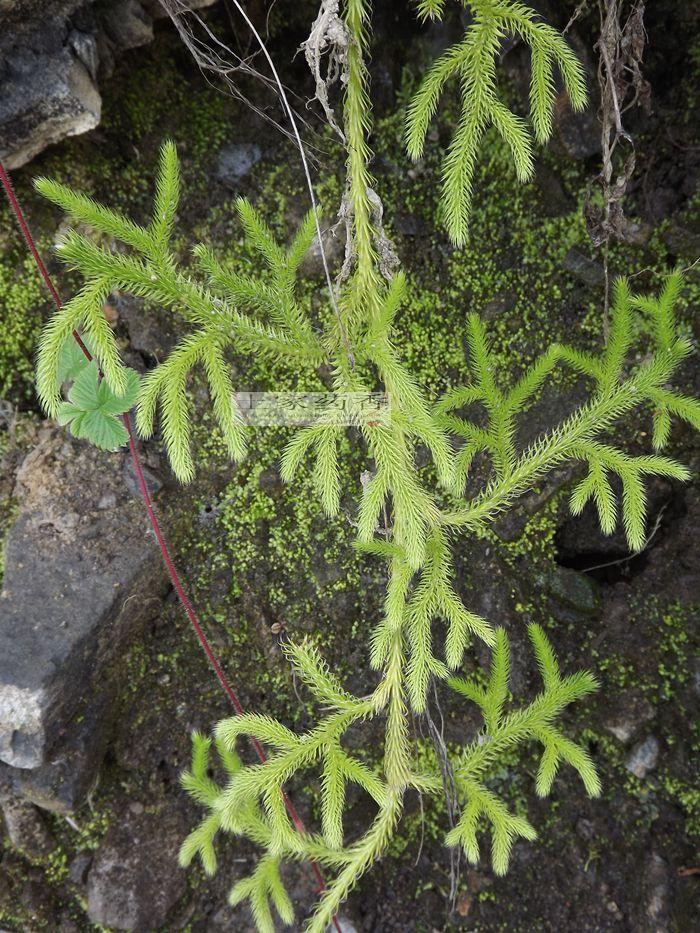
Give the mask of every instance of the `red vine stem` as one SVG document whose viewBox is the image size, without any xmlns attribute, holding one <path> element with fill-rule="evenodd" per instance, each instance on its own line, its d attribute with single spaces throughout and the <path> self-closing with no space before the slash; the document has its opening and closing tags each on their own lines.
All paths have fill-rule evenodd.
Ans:
<svg viewBox="0 0 700 933">
<path fill-rule="evenodd" d="M 216 677 L 231 703 L 237 715 L 243 715 L 245 711 L 235 691 L 228 681 L 212 647 L 204 632 L 185 591 L 171 557 L 157 518 L 145 479 L 128 412 L 121 416 L 128 434 L 130 455 L 145 508 L 164 563 L 174 588 L 199 642 Z M 0 160 L 0 181 L 8 198 L 11 208 L 41 276 L 57 309 L 62 310 L 62 302 L 42 259 L 4 166 Z M 296 808 L 286 792 L 282 791 L 285 806 L 298 832 L 304 836 L 306 828 Z M 318 864 L 311 859 L 310 864 L 320 891 L 325 891 L 325 883 Z M 251 736 L 250 741 L 260 761 L 264 763 L 267 759 L 264 748 L 256 738 Z M 88 360 L 92 360 L 92 356 L 78 332 L 74 330 L 73 337 Z M 333 922 L 338 933 L 342 933 L 338 920 L 334 917 Z"/>
</svg>

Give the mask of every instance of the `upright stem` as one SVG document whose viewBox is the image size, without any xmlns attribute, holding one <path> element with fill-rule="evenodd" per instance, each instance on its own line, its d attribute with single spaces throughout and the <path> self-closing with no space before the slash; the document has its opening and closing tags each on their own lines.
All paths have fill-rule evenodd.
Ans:
<svg viewBox="0 0 700 933">
<path fill-rule="evenodd" d="M 408 784 L 410 768 L 410 762 L 408 746 L 407 713 L 403 682 L 404 672 L 403 631 L 399 630 L 394 634 L 384 678 L 387 688 L 388 700 L 385 754 L 385 770 L 389 786 L 398 794 L 403 794 Z"/>
<path fill-rule="evenodd" d="M 346 21 L 350 36 L 348 52 L 348 79 L 344 110 L 348 155 L 347 159 L 348 195 L 352 217 L 353 246 L 356 254 L 356 274 L 357 300 L 376 304 L 376 287 L 378 280 L 376 251 L 374 247 L 370 197 L 368 191 L 372 184 L 372 178 L 368 166 L 371 153 L 367 140 L 371 127 L 371 104 L 368 92 L 368 74 L 364 59 L 368 43 L 366 26 L 369 15 L 369 0 L 347 0 Z"/>
</svg>

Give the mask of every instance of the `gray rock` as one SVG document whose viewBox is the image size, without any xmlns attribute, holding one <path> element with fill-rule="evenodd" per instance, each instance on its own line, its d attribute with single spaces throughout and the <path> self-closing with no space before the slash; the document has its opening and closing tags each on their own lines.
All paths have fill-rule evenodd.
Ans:
<svg viewBox="0 0 700 933">
<path fill-rule="evenodd" d="M 661 236 L 668 249 L 675 255 L 693 259 L 700 253 L 700 223 L 692 219 L 686 226 L 673 222 L 662 232 Z"/>
<path fill-rule="evenodd" d="M 136 0 L 118 0 L 107 5 L 102 20 L 107 36 L 119 50 L 126 50 L 150 43 L 153 39 L 153 26 L 151 17 Z"/>
<path fill-rule="evenodd" d="M 692 660 L 691 666 L 692 676 L 691 683 L 693 692 L 697 698 L 700 698 L 700 659 L 697 658 Z"/>
<path fill-rule="evenodd" d="M 404 236 L 415 237 L 423 233 L 425 225 L 421 217 L 416 213 L 400 209 L 397 212 L 393 222 L 394 227 L 398 233 Z"/>
<path fill-rule="evenodd" d="M 561 216 L 569 213 L 575 209 L 575 203 L 566 191 L 561 178 L 554 170 L 543 162 L 539 162 L 537 166 L 534 180 L 541 193 L 544 212 L 549 216 Z"/>
<path fill-rule="evenodd" d="M 70 47 L 78 59 L 84 66 L 88 72 L 93 82 L 97 82 L 97 75 L 99 63 L 99 56 L 97 40 L 94 35 L 75 29 L 69 34 L 68 41 Z"/>
<path fill-rule="evenodd" d="M 324 220 L 321 223 L 322 240 L 325 256 L 331 275 L 335 274 L 343 260 L 345 253 L 346 236 L 344 226 L 331 224 Z M 317 235 L 313 240 L 309 249 L 300 266 L 300 273 L 304 276 L 311 278 L 321 277 L 324 273 L 323 259 Z"/>
<path fill-rule="evenodd" d="M 646 207 L 650 220 L 654 223 L 660 223 L 672 214 L 680 205 L 681 193 L 674 187 L 667 186 L 662 184 L 655 187 L 650 191 Z"/>
<path fill-rule="evenodd" d="M 110 73 L 115 56 L 124 51 L 153 41 L 153 16 L 163 17 L 164 12 L 158 0 L 119 0 L 103 3 L 89 0 L 0 0 L 0 157 L 10 170 L 23 165 L 48 146 L 66 137 L 91 130 L 99 124 L 101 113 L 101 99 L 97 85 L 98 76 Z M 209 7 L 215 0 L 196 0 L 188 5 L 192 8 Z"/>
<path fill-rule="evenodd" d="M 108 455 L 50 429 L 24 461 L 17 478 L 17 493 L 22 503 L 19 516 L 7 538 L 4 588 L 0 597 L 0 759 L 17 768 L 37 768 L 47 763 L 50 750 L 69 729 L 93 683 L 99 683 L 103 693 L 105 674 L 146 616 L 158 610 L 158 596 L 164 592 L 166 576 L 142 506 L 124 488 L 122 477 L 123 451 Z M 109 491 L 115 494 L 118 508 L 107 512 L 96 507 Z"/>
<path fill-rule="evenodd" d="M 600 593 L 597 583 L 586 575 L 564 567 L 556 567 L 541 577 L 539 581 L 550 595 L 560 603 L 586 615 L 596 615 L 600 607 Z"/>
<path fill-rule="evenodd" d="M 480 314 L 483 320 L 487 322 L 492 322 L 497 320 L 506 315 L 511 314 L 515 306 L 517 299 L 515 292 L 509 289 L 498 293 L 485 304 Z"/>
<path fill-rule="evenodd" d="M 178 341 L 177 324 L 173 320 L 173 315 L 163 308 L 151 308 L 145 310 L 143 300 L 129 295 L 119 294 L 115 301 L 120 319 L 125 323 L 128 330 L 131 347 L 138 352 L 161 359 L 169 353 Z"/>
<path fill-rule="evenodd" d="M 647 245 L 655 229 L 648 223 L 630 218 L 623 217 L 620 226 L 620 234 L 626 243 L 638 248 L 642 248 Z"/>
<path fill-rule="evenodd" d="M 53 17 L 60 21 L 76 11 L 78 7 L 84 4 L 85 0 L 1 0 L 0 9 L 4 31 L 0 39 L 0 45 L 21 40 L 28 34 L 33 33 L 41 22 Z"/>
<path fill-rule="evenodd" d="M 170 912 L 186 890 L 185 873 L 177 866 L 177 853 L 186 829 L 176 816 L 166 812 L 137 815 L 128 814 L 112 826 L 96 854 L 87 878 L 87 914 L 93 923 L 120 930 L 137 931 L 148 931 L 162 928 Z"/>
<path fill-rule="evenodd" d="M 111 722 L 115 690 L 106 677 L 101 684 L 99 690 L 92 691 L 89 697 L 83 698 L 74 716 L 56 737 L 51 749 L 39 767 L 29 769 L 21 768 L 9 768 L 15 792 L 43 809 L 68 814 L 79 808 L 88 796 L 104 754 L 108 737 L 108 728 Z"/>
<path fill-rule="evenodd" d="M 55 848 L 56 844 L 49 831 L 38 808 L 27 802 L 4 793 L 0 799 L 0 807 L 8 837 L 12 845 L 19 851 L 30 858 L 40 858 L 45 856 Z"/>
<path fill-rule="evenodd" d="M 597 830 L 595 826 L 591 821 L 584 818 L 581 818 L 577 820 L 575 827 L 576 833 L 583 839 L 588 842 L 590 842 L 595 839 Z"/>
<path fill-rule="evenodd" d="M 357 933 L 357 929 L 350 921 L 350 920 L 343 916 L 337 916 L 337 924 L 340 929 L 341 933 Z M 337 930 L 337 928 L 334 924 L 328 927 L 329 931 Z"/>
<path fill-rule="evenodd" d="M 633 749 L 625 764 L 626 769 L 640 779 L 644 779 L 648 773 L 656 768 L 658 762 L 659 752 L 659 744 L 657 739 L 652 735 L 642 742 L 638 743 Z"/>
<path fill-rule="evenodd" d="M 578 113 L 574 112 L 565 100 L 555 107 L 556 138 L 560 148 L 571 158 L 577 160 L 583 160 L 599 154 L 601 150 L 601 132 L 600 125 L 597 119 L 595 108 L 589 106 L 585 111 Z"/>
<path fill-rule="evenodd" d="M 248 910 L 247 916 L 243 909 L 223 905 L 207 919 L 207 930 L 211 933 L 226 933 L 234 929 L 239 933 L 258 933 Z"/>
<path fill-rule="evenodd" d="M 602 265 L 586 256 L 577 249 L 573 248 L 567 252 L 564 261 L 564 265 L 567 270 L 583 284 L 592 288 L 599 287 L 604 281 L 604 271 Z"/>
<path fill-rule="evenodd" d="M 115 493 L 107 493 L 102 496 L 97 505 L 97 508 L 103 510 L 110 510 L 116 507 L 117 502 Z"/>
<path fill-rule="evenodd" d="M 84 886 L 86 882 L 88 872 L 92 862 L 92 853 L 80 852 L 72 859 L 69 865 L 69 876 L 74 885 Z"/>
<path fill-rule="evenodd" d="M 168 18 L 168 14 L 159 0 L 142 0 L 142 5 L 149 14 L 155 20 Z M 187 6 L 191 10 L 203 9 L 212 6 L 217 0 L 188 0 Z"/>
<path fill-rule="evenodd" d="M 128 490 L 136 497 L 141 497 L 141 491 L 136 471 L 132 460 L 129 457 L 124 464 L 123 471 L 124 481 Z M 142 465 L 142 472 L 145 483 L 150 496 L 153 497 L 159 492 L 163 485 L 162 481 L 153 471 Z"/>
<path fill-rule="evenodd" d="M 655 713 L 654 708 L 646 698 L 633 692 L 627 692 L 621 696 L 616 708 L 614 715 L 604 722 L 604 728 L 617 738 L 620 742 L 627 743 L 646 725 L 654 719 Z"/>
<path fill-rule="evenodd" d="M 98 125 L 101 113 L 101 98 L 89 72 L 70 46 L 46 50 L 40 46 L 38 51 L 31 47 L 17 51 L 5 58 L 5 71 L 0 98 L 0 157 L 9 169 L 23 165 L 47 146 L 65 137 L 85 132 Z"/>
<path fill-rule="evenodd" d="M 644 900 L 644 913 L 638 929 L 644 933 L 665 933 L 669 928 L 669 902 L 670 888 L 669 869 L 665 860 L 657 854 L 652 852 L 644 867 L 644 886 L 646 890 L 646 896 Z"/>
<path fill-rule="evenodd" d="M 218 180 L 227 186 L 236 189 L 239 183 L 262 157 L 262 149 L 255 143 L 242 143 L 229 146 L 221 150 L 218 159 L 216 171 L 216 176 Z"/>
</svg>

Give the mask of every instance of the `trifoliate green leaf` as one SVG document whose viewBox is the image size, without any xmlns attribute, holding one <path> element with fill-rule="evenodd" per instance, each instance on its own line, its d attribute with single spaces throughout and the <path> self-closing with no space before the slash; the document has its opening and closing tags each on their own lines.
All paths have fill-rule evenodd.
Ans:
<svg viewBox="0 0 700 933">
<path fill-rule="evenodd" d="M 133 370 L 127 370 L 127 389 L 123 396 L 116 396 L 105 380 L 100 378 L 97 362 L 94 360 L 80 370 L 69 393 L 69 401 L 62 403 L 58 413 L 59 424 L 69 426 L 74 437 L 88 439 L 98 447 L 107 450 L 114 450 L 128 442 L 127 430 L 117 416 L 126 412 L 135 404 L 140 382 L 138 374 Z"/>
<path fill-rule="evenodd" d="M 85 369 L 89 362 L 83 351 L 75 339 L 70 339 L 64 342 L 60 353 L 57 374 L 57 380 L 59 387 L 66 380 L 75 380 L 80 373 Z M 82 341 L 93 356 L 94 356 L 93 350 L 86 335 L 81 337 Z"/>
<path fill-rule="evenodd" d="M 128 368 L 126 379 L 126 389 L 123 395 L 116 395 L 107 384 L 106 380 L 102 379 L 99 384 L 98 395 L 101 409 L 110 413 L 120 414 L 131 409 L 136 403 L 140 386 L 140 379 L 137 372 Z"/>
</svg>

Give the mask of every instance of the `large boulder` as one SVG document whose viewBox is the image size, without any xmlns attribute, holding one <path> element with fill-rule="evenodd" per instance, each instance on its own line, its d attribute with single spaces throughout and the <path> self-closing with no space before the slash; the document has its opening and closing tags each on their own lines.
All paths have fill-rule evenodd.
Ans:
<svg viewBox="0 0 700 933">
<path fill-rule="evenodd" d="M 0 759 L 15 769 L 38 769 L 36 775 L 15 773 L 15 783 L 26 788 L 27 796 L 55 809 L 70 809 L 74 794 L 87 785 L 82 770 L 95 768 L 94 756 L 101 746 L 111 703 L 95 703 L 96 697 L 109 698 L 112 680 L 118 675 L 118 661 L 126 643 L 137 634 L 146 618 L 160 611 L 160 599 L 167 587 L 167 578 L 142 505 L 123 481 L 125 452 L 106 454 L 48 427 L 19 470 L 16 493 L 21 502 L 19 516 L 10 531 L 6 546 L 4 585 L 0 599 Z M 60 788 L 69 779 L 74 790 L 65 793 Z"/>
<path fill-rule="evenodd" d="M 0 95 L 0 156 L 8 168 L 12 169 L 25 163 L 47 146 L 65 137 L 85 132 L 98 125 L 101 113 L 101 99 L 92 75 L 84 61 L 97 63 L 97 45 L 94 37 L 76 30 L 63 37 L 60 20 L 47 23 L 47 29 L 36 34 L 36 44 L 16 47 L 5 59 L 1 77 L 2 91 Z"/>
<path fill-rule="evenodd" d="M 0 158 L 9 170 L 23 165 L 48 146 L 64 138 L 91 130 L 100 123 L 101 99 L 98 86 L 99 79 L 110 72 L 116 57 L 124 51 L 149 43 L 153 38 L 153 20 L 167 15 L 158 0 L 112 0 L 105 2 L 90 0 L 0 0 Z M 215 0 L 200 0 L 189 4 L 193 8 L 210 6 Z"/>
</svg>

